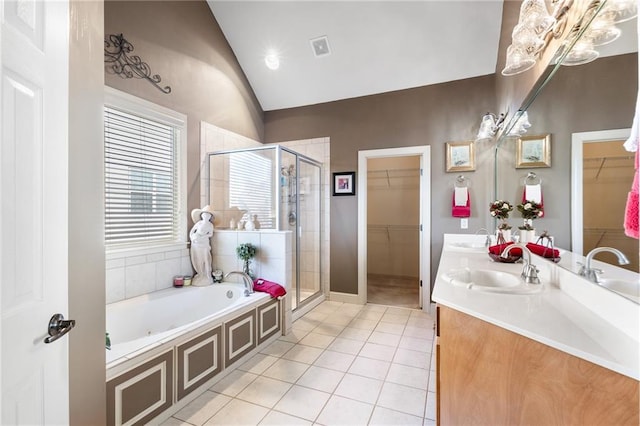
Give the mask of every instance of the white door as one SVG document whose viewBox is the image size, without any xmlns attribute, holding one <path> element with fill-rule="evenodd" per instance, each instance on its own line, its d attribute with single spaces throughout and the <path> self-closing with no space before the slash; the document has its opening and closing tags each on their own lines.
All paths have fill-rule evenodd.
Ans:
<svg viewBox="0 0 640 426">
<path fill-rule="evenodd" d="M 0 235 L 2 243 L 0 247 L 0 297 L 1 421 L 2 425 L 54 425 L 69 424 L 68 382 L 68 334 L 49 344 L 44 344 L 50 318 L 56 313 L 67 314 L 68 174 L 68 45 L 69 17 L 68 0 L 5 0 L 0 3 L 0 100 Z"/>
</svg>

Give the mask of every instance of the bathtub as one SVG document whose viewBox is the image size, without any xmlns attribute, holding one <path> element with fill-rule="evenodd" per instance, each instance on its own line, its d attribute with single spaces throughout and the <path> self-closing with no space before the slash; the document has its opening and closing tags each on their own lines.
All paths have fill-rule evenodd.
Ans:
<svg viewBox="0 0 640 426">
<path fill-rule="evenodd" d="M 221 283 L 203 287 L 171 288 L 106 305 L 106 326 L 111 342 L 111 350 L 106 350 L 108 424 L 142 424 L 168 411 L 186 396 L 204 385 L 209 386 L 220 373 L 277 337 L 282 328 L 282 303 L 265 293 L 255 293 L 244 297 L 244 285 L 235 283 Z M 148 398 L 136 401 L 138 395 L 157 395 L 157 400 Z"/>
</svg>

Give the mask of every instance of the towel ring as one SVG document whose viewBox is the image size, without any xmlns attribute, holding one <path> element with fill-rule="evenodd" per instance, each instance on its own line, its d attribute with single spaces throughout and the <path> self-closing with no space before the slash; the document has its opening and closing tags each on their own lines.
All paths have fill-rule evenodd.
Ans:
<svg viewBox="0 0 640 426">
<path fill-rule="evenodd" d="M 542 184 L 542 178 L 538 176 L 537 175 L 537 174 L 533 172 L 529 172 L 524 178 L 524 184 L 527 185 L 531 185 Z"/>
<path fill-rule="evenodd" d="M 463 175 L 459 175 L 456 179 L 454 186 L 457 187 L 468 187 L 469 181 Z"/>
</svg>

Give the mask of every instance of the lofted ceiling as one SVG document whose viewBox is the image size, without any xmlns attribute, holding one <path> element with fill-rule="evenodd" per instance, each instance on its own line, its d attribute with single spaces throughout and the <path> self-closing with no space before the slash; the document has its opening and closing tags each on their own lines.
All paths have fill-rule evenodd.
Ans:
<svg viewBox="0 0 640 426">
<path fill-rule="evenodd" d="M 385 0 L 330 1 L 300 0 L 293 1 L 271 0 L 248 1 L 244 0 L 208 0 L 208 4 L 238 60 L 264 111 L 297 107 L 411 88 L 491 74 L 496 71 L 502 15 L 503 0 L 415 0 L 411 1 Z M 311 41 L 325 35 L 328 41 L 329 54 L 315 56 Z M 277 70 L 266 68 L 265 57 L 270 51 L 277 54 L 280 64 Z M 637 51 L 636 29 L 631 26 L 631 45 L 609 55 Z"/>
</svg>

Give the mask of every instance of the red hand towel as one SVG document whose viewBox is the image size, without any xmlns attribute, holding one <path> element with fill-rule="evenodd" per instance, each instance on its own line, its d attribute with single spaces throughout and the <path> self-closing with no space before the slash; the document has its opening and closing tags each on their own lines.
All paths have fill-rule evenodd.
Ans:
<svg viewBox="0 0 640 426">
<path fill-rule="evenodd" d="M 489 247 L 489 253 L 497 255 L 501 255 L 505 248 L 513 244 L 513 242 L 509 242 L 509 243 L 494 245 Z M 522 256 L 522 249 L 519 247 L 515 247 L 514 249 L 510 250 L 509 255 L 510 256 Z"/>
<path fill-rule="evenodd" d="M 559 250 L 546 246 L 538 244 L 532 243 L 527 243 L 526 246 L 531 252 L 537 255 L 547 258 L 556 258 L 560 257 Z"/>
<path fill-rule="evenodd" d="M 454 191 L 452 202 L 452 216 L 455 217 L 466 218 L 470 217 L 470 196 L 468 192 L 467 193 L 467 201 L 465 206 L 456 206 L 455 203 L 455 193 Z"/>
<path fill-rule="evenodd" d="M 254 281 L 254 291 L 263 292 L 270 294 L 272 298 L 283 296 L 286 294 L 286 290 L 280 285 L 276 283 L 262 279 L 263 278 L 259 278 Z"/>
</svg>

